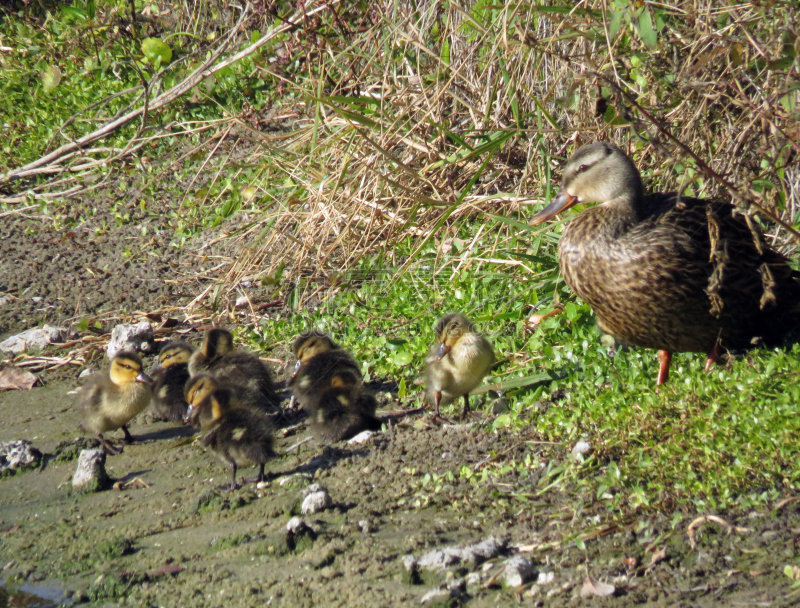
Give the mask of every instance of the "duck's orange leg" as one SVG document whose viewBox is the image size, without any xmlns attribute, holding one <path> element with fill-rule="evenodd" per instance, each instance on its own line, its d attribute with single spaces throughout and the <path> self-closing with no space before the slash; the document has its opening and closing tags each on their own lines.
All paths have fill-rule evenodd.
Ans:
<svg viewBox="0 0 800 608">
<path fill-rule="evenodd" d="M 710 371 L 711 367 L 719 360 L 721 353 L 721 348 L 719 339 L 717 339 L 714 344 L 711 350 L 708 352 L 705 367 L 706 372 Z"/>
<path fill-rule="evenodd" d="M 669 378 L 669 370 L 672 354 L 670 351 L 662 350 L 658 350 L 659 364 L 659 368 L 657 380 L 657 385 L 660 386 L 667 382 Z"/>
</svg>

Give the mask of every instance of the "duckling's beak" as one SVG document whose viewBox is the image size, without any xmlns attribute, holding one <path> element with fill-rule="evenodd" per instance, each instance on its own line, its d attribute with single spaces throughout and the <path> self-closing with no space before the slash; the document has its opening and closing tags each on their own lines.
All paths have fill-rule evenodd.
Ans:
<svg viewBox="0 0 800 608">
<path fill-rule="evenodd" d="M 136 376 L 135 381 L 138 382 L 146 384 L 151 384 L 154 382 L 153 381 L 144 371 L 140 371 L 138 375 Z"/>
<path fill-rule="evenodd" d="M 580 202 L 580 199 L 569 194 L 568 192 L 561 190 L 555 199 L 546 207 L 532 218 L 529 222 L 530 225 L 535 226 L 540 224 L 561 212 Z"/>
<path fill-rule="evenodd" d="M 186 413 L 184 417 L 184 423 L 189 423 L 193 414 L 194 410 L 194 406 L 193 405 L 189 405 L 189 406 Z"/>
<path fill-rule="evenodd" d="M 437 361 L 439 361 L 446 355 L 451 351 L 451 346 L 443 342 L 440 345 L 438 350 Z"/>
<path fill-rule="evenodd" d="M 302 365 L 302 360 L 298 359 L 293 369 L 293 371 L 291 377 L 293 378 L 298 374 L 299 370 Z"/>
</svg>

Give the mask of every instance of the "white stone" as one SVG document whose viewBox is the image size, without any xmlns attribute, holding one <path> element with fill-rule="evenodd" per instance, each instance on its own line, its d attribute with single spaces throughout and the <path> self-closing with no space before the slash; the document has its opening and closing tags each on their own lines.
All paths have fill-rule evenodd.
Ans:
<svg viewBox="0 0 800 608">
<path fill-rule="evenodd" d="M 37 449 L 27 440 L 18 440 L 14 441 L 0 442 L 0 473 L 7 471 L 36 465 L 40 460 L 42 456 L 41 452 Z"/>
<path fill-rule="evenodd" d="M 503 577 L 506 584 L 510 587 L 520 587 L 528 582 L 535 576 L 536 572 L 534 564 L 526 558 L 521 556 L 515 556 L 506 561 Z"/>
<path fill-rule="evenodd" d="M 13 353 L 18 354 L 32 350 L 42 350 L 48 345 L 54 342 L 63 342 L 67 336 L 67 329 L 60 327 L 54 327 L 46 324 L 39 328 L 29 329 L 7 339 L 0 343 L 0 350 Z"/>
<path fill-rule="evenodd" d="M 365 430 L 351 438 L 347 443 L 352 445 L 361 444 L 366 442 L 370 440 L 374 433 L 368 430 Z"/>
<path fill-rule="evenodd" d="M 72 479 L 72 485 L 75 490 L 87 492 L 93 492 L 102 490 L 107 486 L 109 479 L 105 469 L 106 452 L 101 449 L 90 449 L 88 450 L 82 450 L 79 457 L 77 467 Z"/>
<path fill-rule="evenodd" d="M 113 359 L 118 352 L 125 350 L 131 350 L 137 352 L 149 353 L 154 350 L 154 338 L 152 325 L 148 322 L 144 321 L 137 324 L 122 324 L 115 326 L 112 332 L 110 341 L 106 348 L 106 352 L 109 359 Z"/>
<path fill-rule="evenodd" d="M 304 500 L 301 507 L 301 512 L 304 514 L 313 514 L 321 512 L 333 505 L 333 501 L 329 494 L 326 492 L 316 492 L 308 495 Z"/>
</svg>

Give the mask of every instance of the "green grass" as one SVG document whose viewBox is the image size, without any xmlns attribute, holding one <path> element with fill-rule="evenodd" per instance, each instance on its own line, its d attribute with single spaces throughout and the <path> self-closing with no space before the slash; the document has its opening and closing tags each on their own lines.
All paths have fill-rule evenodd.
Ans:
<svg viewBox="0 0 800 608">
<path fill-rule="evenodd" d="M 657 390 L 655 384 L 658 363 L 655 351 L 636 348 L 614 351 L 609 340 L 597 330 L 591 309 L 570 297 L 550 260 L 528 264 L 539 278 L 528 282 L 528 272 L 490 265 L 453 274 L 449 267 L 436 274 L 431 271 L 432 246 L 407 273 L 398 276 L 385 255 L 363 260 L 358 270 L 344 277 L 337 292 L 314 307 L 264 322 L 250 336 L 253 345 L 269 350 L 311 326 L 330 333 L 355 354 L 367 379 L 396 380 L 409 407 L 422 403 L 422 387 L 414 382 L 421 377 L 435 322 L 448 311 L 464 310 L 492 340 L 499 359 L 506 360 L 486 382 L 511 381 L 547 374 L 547 380 L 507 391 L 509 411 L 491 418 L 486 429 L 533 427 L 542 442 L 552 442 L 549 447 L 531 446 L 531 453 L 520 462 L 503 459 L 478 471 L 462 470 L 462 474 L 480 483 L 516 471 L 520 476 L 533 475 L 544 465 L 550 472 L 539 484 L 537 492 L 554 484 L 590 502 L 600 501 L 613 511 L 666 509 L 679 505 L 705 510 L 764 504 L 783 492 L 800 488 L 797 405 L 800 401 L 800 345 L 788 350 L 755 350 L 705 372 L 703 354 L 676 354 L 669 383 Z M 566 302 L 564 314 L 546 320 L 532 332 L 525 323 L 533 308 L 547 310 L 554 295 Z M 518 254 L 534 251 L 545 234 L 517 238 Z M 583 438 L 592 444 L 591 454 L 577 460 L 568 455 L 573 445 Z M 469 237 L 478 227 L 464 223 L 458 236 Z M 399 260 L 411 250 L 400 245 L 392 254 Z M 477 246 L 488 246 L 494 237 L 488 232 Z M 438 261 L 440 268 L 451 260 L 446 256 Z"/>
</svg>

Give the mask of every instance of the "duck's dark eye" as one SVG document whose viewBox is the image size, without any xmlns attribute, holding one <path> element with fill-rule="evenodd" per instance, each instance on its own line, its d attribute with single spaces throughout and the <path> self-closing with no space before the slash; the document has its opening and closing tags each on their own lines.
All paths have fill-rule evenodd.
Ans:
<svg viewBox="0 0 800 608">
<path fill-rule="evenodd" d="M 578 168 L 578 170 L 576 171 L 580 172 L 578 173 L 586 171 L 588 167 L 584 164 L 581 164 Z"/>
</svg>

